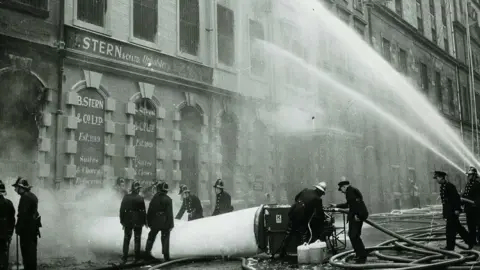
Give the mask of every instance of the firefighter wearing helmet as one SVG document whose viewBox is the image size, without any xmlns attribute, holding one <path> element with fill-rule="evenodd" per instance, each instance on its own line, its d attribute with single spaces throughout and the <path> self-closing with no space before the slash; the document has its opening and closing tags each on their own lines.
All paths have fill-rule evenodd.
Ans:
<svg viewBox="0 0 480 270">
<path fill-rule="evenodd" d="M 480 201 L 480 183 L 477 170 L 475 167 L 470 167 L 466 174 L 467 176 L 468 182 L 462 195 L 462 198 L 469 200 L 471 202 L 464 202 L 464 210 L 466 215 L 467 225 L 469 233 L 469 238 L 471 242 L 476 244 L 480 243 L 480 219 L 478 214 Z"/>
<path fill-rule="evenodd" d="M 325 196 L 326 182 L 320 182 L 319 184 L 315 185 L 313 189 L 306 188 L 295 196 L 295 202 L 291 207 L 288 214 L 289 220 L 286 236 L 280 248 L 280 256 L 282 257 L 286 256 L 286 250 L 294 234 L 301 236 L 303 242 L 307 242 L 310 237 L 319 239 L 325 218 L 325 214 L 323 208 L 322 196 Z M 310 226 L 312 231 L 310 236 L 309 225 L 314 220 L 314 226 Z M 271 256 L 275 256 L 276 252 Z"/>
<path fill-rule="evenodd" d="M 203 209 L 201 203 L 199 199 L 196 195 L 192 194 L 186 185 L 182 184 L 180 187 L 179 194 L 181 196 L 182 200 L 182 204 L 180 209 L 176 216 L 176 219 L 181 219 L 186 210 L 188 214 L 188 221 L 194 220 L 196 219 L 203 218 Z"/>
<path fill-rule="evenodd" d="M 157 192 L 153 197 L 149 205 L 147 213 L 147 225 L 150 229 L 145 249 L 148 257 L 152 259 L 151 251 L 157 235 L 160 231 L 161 233 L 162 250 L 165 262 L 170 260 L 169 249 L 170 233 L 174 226 L 174 221 L 172 199 L 167 195 L 169 188 L 168 184 L 162 181 L 156 186 Z"/>
<path fill-rule="evenodd" d="M 131 189 L 131 193 L 124 195 L 123 199 L 121 203 L 120 212 L 120 222 L 123 227 L 124 231 L 123 253 L 122 262 L 126 263 L 128 255 L 130 242 L 132 235 L 132 230 L 134 235 L 134 240 L 135 262 L 141 259 L 140 257 L 141 241 L 142 228 L 146 225 L 146 208 L 144 198 L 141 196 L 139 194 L 141 187 L 140 183 L 137 181 L 133 181 Z"/>
<path fill-rule="evenodd" d="M 216 196 L 216 201 L 215 208 L 212 214 L 212 216 L 214 216 L 226 213 L 231 212 L 233 211 L 233 207 L 231 204 L 231 196 L 225 191 L 224 190 L 224 184 L 222 180 L 218 178 L 213 187 L 215 188 Z"/>
</svg>

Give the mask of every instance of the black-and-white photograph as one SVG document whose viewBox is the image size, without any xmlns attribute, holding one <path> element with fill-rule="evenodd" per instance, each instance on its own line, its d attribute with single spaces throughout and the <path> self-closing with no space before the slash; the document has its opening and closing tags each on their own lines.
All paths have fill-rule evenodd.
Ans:
<svg viewBox="0 0 480 270">
<path fill-rule="evenodd" d="M 120 269 L 143 270 L 167 269 L 202 270 L 341 270 L 345 269 L 480 270 L 480 0 L 0 0 L 0 270 L 99 270 Z"/>
</svg>

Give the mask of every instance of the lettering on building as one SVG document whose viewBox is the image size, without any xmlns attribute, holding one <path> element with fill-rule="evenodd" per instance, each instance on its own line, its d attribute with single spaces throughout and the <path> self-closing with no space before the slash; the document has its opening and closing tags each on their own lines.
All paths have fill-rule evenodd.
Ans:
<svg viewBox="0 0 480 270">
<path fill-rule="evenodd" d="M 156 151 L 157 153 L 156 144 L 157 143 L 156 136 L 156 109 L 150 100 L 142 99 L 136 102 L 136 113 L 134 117 L 135 129 L 135 136 L 134 143 L 136 156 L 134 162 L 134 167 L 136 171 L 136 178 L 142 183 L 146 183 L 156 178 Z"/>
<path fill-rule="evenodd" d="M 77 142 L 77 152 L 75 158 L 75 165 L 77 166 L 76 177 L 76 184 L 81 185 L 86 185 L 92 187 L 97 187 L 102 185 L 103 181 L 103 172 L 102 167 L 104 163 L 104 149 L 105 145 L 104 138 L 104 114 L 104 105 L 105 101 L 102 95 L 95 89 L 85 89 L 78 92 L 78 102 L 75 109 L 78 126 L 75 134 L 75 138 Z"/>
</svg>

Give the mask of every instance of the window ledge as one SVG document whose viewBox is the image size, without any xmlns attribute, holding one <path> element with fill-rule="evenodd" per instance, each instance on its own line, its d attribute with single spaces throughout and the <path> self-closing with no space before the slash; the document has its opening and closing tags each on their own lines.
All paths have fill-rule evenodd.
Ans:
<svg viewBox="0 0 480 270">
<path fill-rule="evenodd" d="M 262 76 L 261 76 L 254 74 L 250 71 L 249 74 L 251 79 L 258 82 L 266 84 L 268 83 L 268 80 L 264 77 L 267 73 L 268 72 L 263 72 L 266 73 Z"/>
<path fill-rule="evenodd" d="M 158 46 L 155 42 L 145 40 L 131 36 L 128 39 L 128 41 L 134 44 L 135 44 L 146 47 L 150 49 L 152 49 L 159 50 Z"/>
<path fill-rule="evenodd" d="M 0 2 L 0 7 L 17 11 L 22 13 L 26 13 L 31 15 L 37 17 L 44 19 L 48 18 L 50 14 L 49 10 L 38 8 L 22 3 L 14 1 L 7 1 L 5 2 Z"/>
<path fill-rule="evenodd" d="M 230 73 L 235 74 L 237 73 L 237 69 L 236 71 L 234 67 L 235 65 L 234 63 L 233 66 L 228 66 L 217 61 L 216 66 L 217 69 L 225 71 Z"/>
<path fill-rule="evenodd" d="M 93 24 L 76 19 L 73 19 L 73 25 L 79 27 L 90 30 L 94 32 L 109 36 L 112 36 L 112 31 L 109 29 L 105 27 L 101 27 Z"/>
<path fill-rule="evenodd" d="M 182 58 L 195 63 L 201 64 L 203 65 L 202 61 L 201 61 L 199 56 L 192 55 L 181 51 L 182 50 L 177 49 L 177 56 L 180 58 Z"/>
</svg>

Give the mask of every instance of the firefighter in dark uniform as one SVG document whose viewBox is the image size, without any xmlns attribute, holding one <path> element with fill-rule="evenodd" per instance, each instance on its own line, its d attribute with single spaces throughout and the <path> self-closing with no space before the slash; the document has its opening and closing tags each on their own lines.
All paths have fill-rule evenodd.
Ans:
<svg viewBox="0 0 480 270">
<path fill-rule="evenodd" d="M 203 218 L 203 209 L 200 201 L 198 197 L 192 194 L 191 194 L 186 185 L 181 185 L 180 188 L 179 193 L 182 197 L 183 201 L 180 209 L 176 216 L 176 219 L 181 219 L 186 210 L 188 214 L 188 221 L 194 220 L 196 219 Z"/>
<path fill-rule="evenodd" d="M 0 270 L 7 270 L 9 265 L 8 258 L 9 260 L 9 248 L 14 231 L 15 225 L 15 209 L 11 201 L 5 197 L 6 191 L 4 183 L 0 179 Z"/>
<path fill-rule="evenodd" d="M 446 219 L 446 245 L 445 250 L 454 250 L 457 232 L 465 242 L 468 245 L 469 249 L 473 248 L 474 242 L 470 241 L 469 234 L 465 228 L 461 224 L 459 220 L 459 216 L 461 212 L 461 200 L 456 188 L 454 184 L 453 184 L 446 180 L 447 173 L 440 171 L 435 171 L 433 177 L 440 185 L 440 195 L 442 202 L 442 210 L 443 218 Z"/>
<path fill-rule="evenodd" d="M 289 220 L 286 236 L 284 239 L 280 249 L 281 250 L 280 257 L 286 257 L 286 250 L 291 240 L 293 235 L 300 235 L 303 242 L 308 242 L 309 235 L 312 241 L 317 240 L 322 229 L 325 218 L 325 214 L 323 208 L 322 197 L 325 193 L 326 184 L 323 181 L 311 189 L 306 188 L 295 196 L 295 202 L 291 207 L 288 214 Z M 309 226 L 313 233 L 310 235 Z M 313 220 L 313 224 L 311 224 Z"/>
<path fill-rule="evenodd" d="M 38 212 L 38 198 L 30 191 L 32 187 L 29 185 L 27 180 L 19 177 L 14 185 L 12 185 L 17 193 L 21 196 L 18 207 L 17 223 L 16 224 L 15 231 L 20 239 L 20 246 L 24 268 L 26 270 L 37 270 L 37 251 L 38 237 L 40 237 L 41 218 Z"/>
<path fill-rule="evenodd" d="M 221 214 L 228 213 L 233 211 L 233 207 L 231 204 L 231 196 L 225 191 L 224 190 L 224 184 L 222 180 L 218 178 L 213 187 L 215 188 L 216 196 L 216 201 L 215 208 L 212 214 L 212 216 L 220 215 Z"/>
<path fill-rule="evenodd" d="M 476 168 L 470 167 L 468 172 L 466 173 L 468 178 L 468 182 L 462 195 L 462 198 L 464 198 L 474 202 L 475 204 L 468 203 L 468 202 L 464 204 L 464 208 L 466 216 L 467 224 L 468 229 L 470 237 L 470 241 L 473 243 L 480 243 L 480 228 L 479 207 L 477 206 L 480 202 L 480 182 L 478 178 L 478 173 Z"/>
<path fill-rule="evenodd" d="M 151 251 L 158 232 L 161 232 L 162 251 L 164 256 L 165 261 L 170 260 L 169 251 L 170 232 L 174 226 L 173 206 L 171 198 L 167 195 L 168 189 L 168 184 L 164 182 L 160 182 L 157 186 L 157 193 L 153 197 L 149 205 L 147 213 L 147 225 L 150 229 L 146 245 L 146 252 L 148 257 L 152 259 Z"/>
<path fill-rule="evenodd" d="M 120 223 L 122 224 L 124 232 L 123 253 L 122 262 L 126 263 L 128 256 L 130 242 L 132 235 L 132 230 L 134 234 L 134 240 L 135 262 L 140 261 L 141 241 L 142 228 L 146 225 L 146 210 L 144 198 L 139 195 L 139 193 L 141 186 L 139 182 L 136 181 L 132 183 L 131 193 L 124 196 L 121 204 L 120 211 Z"/>
<path fill-rule="evenodd" d="M 356 187 L 350 186 L 350 182 L 343 177 L 341 182 L 338 183 L 339 188 L 338 190 L 345 194 L 346 199 L 346 203 L 338 204 L 332 204 L 332 207 L 347 209 L 345 208 L 349 209 L 347 217 L 347 220 L 349 224 L 348 235 L 351 242 L 352 247 L 356 254 L 356 262 L 361 264 L 366 262 L 367 257 L 367 253 L 363 242 L 361 238 L 361 233 L 363 222 L 367 219 L 369 214 L 363 199 L 363 195 L 361 193 Z"/>
</svg>

